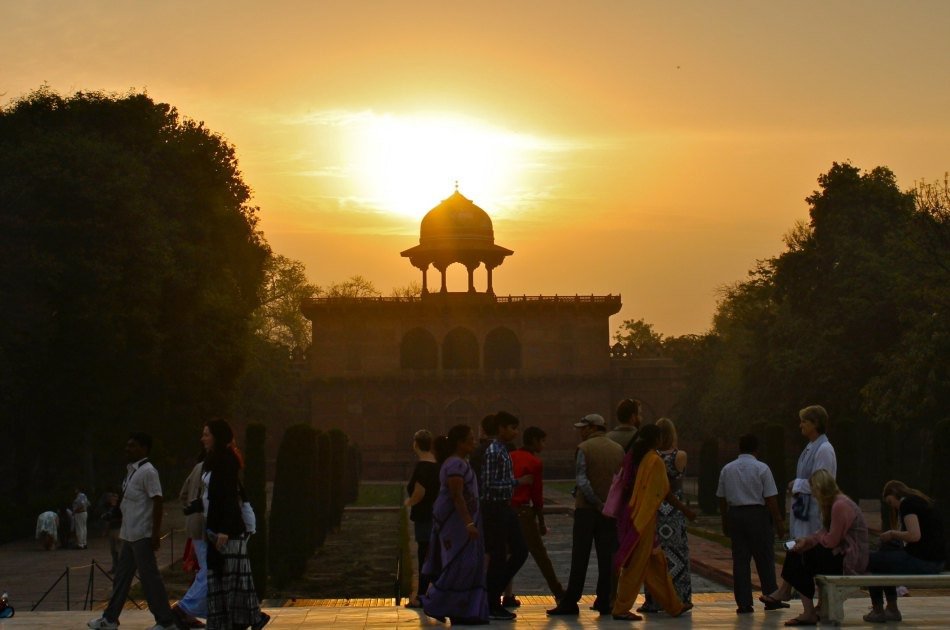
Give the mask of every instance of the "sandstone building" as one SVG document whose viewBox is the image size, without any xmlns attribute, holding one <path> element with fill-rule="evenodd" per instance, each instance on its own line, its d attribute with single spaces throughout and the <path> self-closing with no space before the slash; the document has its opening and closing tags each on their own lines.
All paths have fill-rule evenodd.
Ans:
<svg viewBox="0 0 950 630">
<path fill-rule="evenodd" d="M 493 273 L 513 251 L 495 244 L 490 215 L 456 191 L 422 218 L 419 244 L 401 253 L 422 273 L 422 291 L 419 297 L 319 298 L 306 301 L 302 310 L 314 326 L 307 386 L 310 394 L 312 426 L 321 430 L 340 426 L 362 450 L 365 479 L 405 479 L 415 460 L 410 447 L 413 433 L 421 427 L 440 433 L 460 422 L 476 427 L 484 415 L 504 408 L 520 418 L 522 428 L 535 424 L 548 432 L 546 459 L 549 472 L 568 474 L 576 437 L 572 423 L 587 413 L 600 413 L 612 423 L 615 404 L 628 395 L 642 400 L 647 419 L 671 413 L 680 379 L 678 369 L 669 359 L 626 358 L 620 349 L 610 349 L 609 317 L 621 309 L 620 295 L 592 296 L 495 296 L 492 286 Z M 468 269 L 468 287 L 450 292 L 445 271 L 454 263 Z M 429 267 L 439 273 L 439 288 L 430 288 Z M 485 273 L 484 291 L 476 290 L 476 271 Z"/>
</svg>

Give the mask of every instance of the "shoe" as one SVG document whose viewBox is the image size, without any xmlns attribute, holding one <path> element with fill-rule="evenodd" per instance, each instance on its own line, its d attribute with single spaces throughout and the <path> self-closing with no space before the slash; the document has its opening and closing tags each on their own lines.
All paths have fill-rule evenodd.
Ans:
<svg viewBox="0 0 950 630">
<path fill-rule="evenodd" d="M 251 626 L 251 630 L 260 630 L 268 624 L 271 619 L 270 615 L 262 611 L 261 611 L 259 621 Z"/>
<path fill-rule="evenodd" d="M 489 619 L 494 620 L 510 621 L 516 619 L 517 615 L 509 611 L 500 605 L 495 605 L 489 606 Z"/>
<path fill-rule="evenodd" d="M 736 614 L 747 614 L 754 613 L 755 611 L 754 607 L 750 605 L 751 606 L 741 606 L 736 609 Z"/>
<path fill-rule="evenodd" d="M 879 610 L 873 609 L 863 616 L 863 620 L 870 623 L 886 623 L 888 620 L 884 611 L 885 610 Z"/>
<path fill-rule="evenodd" d="M 166 625 L 158 623 L 148 629 L 151 630 L 179 630 L 179 625 L 176 622 Z"/>
<path fill-rule="evenodd" d="M 636 610 L 637 613 L 658 613 L 661 609 L 657 606 L 653 604 L 644 604 L 639 607 Z"/>
<path fill-rule="evenodd" d="M 549 616 L 557 616 L 561 615 L 565 616 L 570 615 L 575 616 L 579 615 L 579 609 L 576 604 L 572 605 L 560 603 L 556 607 L 547 610 L 546 613 Z"/>
<path fill-rule="evenodd" d="M 92 620 L 87 623 L 87 627 L 94 630 L 118 630 L 118 623 L 107 619 L 104 616 L 96 619 Z"/>
<path fill-rule="evenodd" d="M 886 621 L 891 622 L 898 622 L 902 621 L 902 615 L 898 609 L 885 608 L 884 613 Z"/>
<path fill-rule="evenodd" d="M 642 621 L 643 617 L 634 613 L 630 612 L 619 614 L 613 614 L 611 618 L 615 620 L 626 621 Z"/>
<path fill-rule="evenodd" d="M 175 617 L 175 623 L 179 629 L 190 628 L 205 628 L 206 624 L 196 617 L 193 616 L 181 609 L 179 605 L 175 604 L 171 609 L 173 614 Z"/>
<path fill-rule="evenodd" d="M 788 608 L 791 606 L 786 601 L 775 598 L 770 595 L 764 594 L 757 599 L 765 605 L 765 609 L 769 611 L 784 608 Z"/>
<path fill-rule="evenodd" d="M 502 600 L 502 606 L 509 608 L 516 608 L 522 605 L 521 601 L 514 596 L 505 596 Z"/>
</svg>

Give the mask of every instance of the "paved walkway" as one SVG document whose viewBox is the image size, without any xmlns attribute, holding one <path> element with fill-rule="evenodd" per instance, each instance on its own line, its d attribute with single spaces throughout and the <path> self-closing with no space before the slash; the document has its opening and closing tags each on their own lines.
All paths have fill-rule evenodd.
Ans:
<svg viewBox="0 0 950 630">
<path fill-rule="evenodd" d="M 9 591 L 17 613 L 15 618 L 0 620 L 0 629 L 13 628 L 52 629 L 81 628 L 98 613 L 79 610 L 86 594 L 90 562 L 94 559 L 108 567 L 110 561 L 107 542 L 104 538 L 90 538 L 89 549 L 42 552 L 29 540 L 0 546 L 0 590 Z M 662 614 L 649 616 L 646 621 L 635 626 L 682 628 L 778 628 L 801 609 L 796 603 L 791 609 L 765 613 L 759 605 L 754 615 L 737 616 L 730 586 L 732 561 L 728 548 L 699 536 L 690 535 L 695 610 L 679 619 L 672 619 Z M 268 600 L 263 603 L 274 619 L 268 628 L 334 629 L 431 628 L 446 627 L 416 611 L 395 606 L 394 600 L 381 598 L 369 600 L 298 600 L 291 602 Z M 592 595 L 584 596 L 581 615 L 576 618 L 548 618 L 543 612 L 554 604 L 538 569 L 530 557 L 515 581 L 515 590 L 524 605 L 517 610 L 518 620 L 510 627 L 559 629 L 611 627 L 623 628 L 631 624 L 601 618 L 587 607 L 592 603 Z M 915 596 L 900 600 L 905 619 L 902 628 L 946 628 L 950 601 L 945 592 L 914 592 Z M 570 562 L 571 516 L 562 509 L 547 516 L 550 531 L 545 541 L 561 580 L 566 583 Z M 69 565 L 70 569 L 70 612 L 66 612 L 65 582 L 61 581 L 36 613 L 28 612 L 31 606 Z M 847 602 L 845 627 L 881 627 L 862 623 L 861 617 L 867 609 L 867 599 L 852 599 Z M 126 609 L 121 619 L 123 629 L 149 628 L 154 622 L 148 611 Z M 171 539 L 167 539 L 158 558 L 165 563 L 181 552 L 181 534 L 176 534 L 174 554 L 171 548 Z M 110 586 L 97 571 L 95 588 L 97 605 L 101 607 Z M 592 594 L 596 578 L 596 557 L 592 555 L 585 590 Z M 551 506 L 564 508 L 570 503 L 566 496 L 551 493 Z M 168 510 L 168 525 L 177 526 L 175 510 Z M 714 532 L 719 521 L 706 519 L 704 526 Z M 879 519 L 872 513 L 867 513 L 874 528 Z M 504 621 L 493 625 L 510 625 Z"/>
</svg>

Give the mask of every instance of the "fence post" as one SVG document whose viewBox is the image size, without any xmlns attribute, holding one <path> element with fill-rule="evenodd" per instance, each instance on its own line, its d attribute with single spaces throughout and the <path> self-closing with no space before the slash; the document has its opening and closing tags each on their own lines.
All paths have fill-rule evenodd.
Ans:
<svg viewBox="0 0 950 630">
<path fill-rule="evenodd" d="M 66 610 L 70 612 L 70 570 L 67 565 L 65 572 L 66 582 Z"/>
</svg>

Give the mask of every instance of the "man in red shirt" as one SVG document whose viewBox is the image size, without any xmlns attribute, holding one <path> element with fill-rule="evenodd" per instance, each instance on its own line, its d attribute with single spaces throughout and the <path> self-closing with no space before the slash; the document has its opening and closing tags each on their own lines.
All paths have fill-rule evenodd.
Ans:
<svg viewBox="0 0 950 630">
<path fill-rule="evenodd" d="M 511 503 L 517 514 L 529 552 L 534 559 L 555 598 L 559 599 L 564 591 L 545 548 L 542 538 L 547 532 L 544 520 L 543 507 L 543 463 L 538 456 L 543 449 L 547 433 L 537 427 L 528 427 L 523 433 L 523 447 L 510 453 L 515 478 L 531 475 L 533 479 L 532 484 L 516 486 Z"/>
</svg>

